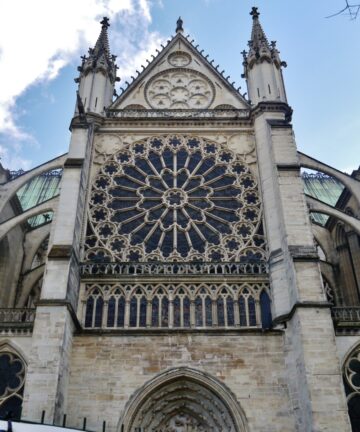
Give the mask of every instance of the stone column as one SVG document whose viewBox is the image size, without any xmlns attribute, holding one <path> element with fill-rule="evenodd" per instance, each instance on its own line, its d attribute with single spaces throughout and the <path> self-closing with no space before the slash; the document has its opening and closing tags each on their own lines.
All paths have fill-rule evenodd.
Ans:
<svg viewBox="0 0 360 432">
<path fill-rule="evenodd" d="M 348 416 L 339 362 L 337 357 L 334 331 L 329 306 L 323 293 L 319 265 L 301 179 L 296 147 L 291 126 L 286 118 L 290 113 L 289 106 L 281 103 L 260 103 L 254 110 L 255 135 L 259 169 L 260 186 L 263 200 L 264 219 L 270 257 L 270 277 L 274 323 L 284 330 L 286 359 L 286 369 L 285 374 L 298 432 L 316 432 L 333 430 L 345 432 L 351 432 Z"/>
<path fill-rule="evenodd" d="M 88 179 L 92 140 L 92 126 L 87 124 L 79 124 L 72 127 L 72 134 L 69 153 L 64 167 L 61 185 L 61 192 L 58 209 L 52 225 L 48 258 L 40 300 L 37 307 L 32 339 L 33 344 L 29 360 L 25 388 L 22 418 L 29 420 L 40 421 L 42 411 L 45 410 L 45 422 L 59 424 L 66 411 L 67 388 L 73 333 L 78 323 L 76 315 L 79 291 L 79 259 L 80 239 L 85 203 L 85 191 Z"/>
</svg>

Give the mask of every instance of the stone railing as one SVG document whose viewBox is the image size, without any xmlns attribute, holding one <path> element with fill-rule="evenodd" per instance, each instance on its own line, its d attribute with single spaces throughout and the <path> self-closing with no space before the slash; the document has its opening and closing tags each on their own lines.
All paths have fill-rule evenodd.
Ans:
<svg viewBox="0 0 360 432">
<path fill-rule="evenodd" d="M 242 275 L 266 275 L 268 272 L 268 264 L 264 262 L 252 261 L 241 263 L 233 263 L 229 262 L 219 263 L 197 262 L 175 263 L 161 263 L 157 262 L 147 263 L 83 263 L 81 266 L 81 275 L 83 278 L 103 276 L 125 275 L 134 276 L 142 275 L 161 276 L 204 275 L 233 275 L 237 276 Z"/>
<path fill-rule="evenodd" d="M 218 109 L 214 110 L 200 109 L 168 109 L 158 110 L 136 109 L 112 110 L 108 109 L 106 113 L 108 118 L 139 118 L 143 119 L 152 118 L 187 118 L 185 119 L 193 118 L 230 119 L 248 118 L 250 115 L 250 110 L 242 109 Z"/>
<path fill-rule="evenodd" d="M 0 328 L 32 328 L 35 317 L 35 308 L 0 308 Z"/>
<path fill-rule="evenodd" d="M 333 319 L 336 324 L 341 325 L 360 326 L 360 307 L 336 307 L 332 308 L 332 315 Z"/>
</svg>

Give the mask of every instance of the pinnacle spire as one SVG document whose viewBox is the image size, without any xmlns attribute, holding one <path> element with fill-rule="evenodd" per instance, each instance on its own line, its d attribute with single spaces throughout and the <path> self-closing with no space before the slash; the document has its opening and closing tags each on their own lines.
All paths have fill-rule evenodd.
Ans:
<svg viewBox="0 0 360 432">
<path fill-rule="evenodd" d="M 98 57 L 102 54 L 104 53 L 106 57 L 110 57 L 110 49 L 109 45 L 108 32 L 107 30 L 110 25 L 109 20 L 109 18 L 103 16 L 103 20 L 99 23 L 102 25 L 101 31 L 94 48 L 93 51 L 93 55 L 97 56 Z"/>
<path fill-rule="evenodd" d="M 253 22 L 252 27 L 251 38 L 248 43 L 249 47 L 249 52 L 243 51 L 244 63 L 243 63 L 245 67 L 250 66 L 251 68 L 253 64 L 258 62 L 267 61 L 270 63 L 274 62 L 277 67 L 283 66 L 286 64 L 280 61 L 279 52 L 276 47 L 276 42 L 272 41 L 270 44 L 269 42 L 259 20 L 260 13 L 257 7 L 253 7 L 250 13 L 252 17 Z"/>
<path fill-rule="evenodd" d="M 257 7 L 253 7 L 250 13 L 252 17 L 252 27 L 251 38 L 248 44 L 249 48 L 248 52 L 244 50 L 242 53 L 243 59 L 244 72 L 242 76 L 247 79 L 250 100 L 255 104 L 264 101 L 279 101 L 286 102 L 286 97 L 284 84 L 281 69 L 287 64 L 281 61 L 276 45 L 274 41 L 269 42 L 259 20 L 260 13 Z M 255 74 L 254 69 L 258 70 Z"/>
<path fill-rule="evenodd" d="M 260 23 L 259 18 L 260 13 L 257 7 L 253 7 L 250 15 L 252 16 L 253 22 L 251 37 L 249 44 L 250 48 L 257 50 L 270 50 L 269 44 L 267 38 L 263 29 Z"/>
<path fill-rule="evenodd" d="M 179 17 L 177 21 L 176 33 L 182 32 L 181 33 L 184 31 L 183 28 L 183 21 L 181 17 Z"/>
</svg>

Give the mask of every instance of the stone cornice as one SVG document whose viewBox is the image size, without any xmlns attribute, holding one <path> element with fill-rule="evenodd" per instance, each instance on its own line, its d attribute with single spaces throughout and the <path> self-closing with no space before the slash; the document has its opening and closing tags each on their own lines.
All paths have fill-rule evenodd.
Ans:
<svg viewBox="0 0 360 432">
<path fill-rule="evenodd" d="M 36 308 L 43 307 L 57 307 L 62 306 L 66 307 L 69 312 L 70 315 L 76 328 L 76 330 L 80 330 L 82 328 L 75 311 L 70 301 L 63 299 L 40 299 L 36 304 Z"/>
<path fill-rule="evenodd" d="M 285 125 L 290 123 L 292 119 L 292 115 L 293 111 L 291 107 L 287 103 L 281 102 L 275 102 L 270 101 L 266 102 L 261 102 L 252 109 L 251 114 L 252 119 L 254 119 L 260 115 L 264 113 L 275 112 L 282 112 L 285 116 L 285 121 L 280 122 L 276 121 L 273 125 L 277 127 L 285 127 Z M 271 121 L 274 122 L 274 120 Z"/>
<path fill-rule="evenodd" d="M 310 308 L 315 309 L 324 308 L 329 309 L 333 306 L 332 303 L 325 301 L 304 301 L 302 302 L 297 302 L 292 306 L 291 310 L 287 313 L 274 318 L 272 323 L 274 327 L 275 326 L 279 324 L 286 324 L 286 322 L 291 320 L 298 309 L 303 308 Z"/>
</svg>

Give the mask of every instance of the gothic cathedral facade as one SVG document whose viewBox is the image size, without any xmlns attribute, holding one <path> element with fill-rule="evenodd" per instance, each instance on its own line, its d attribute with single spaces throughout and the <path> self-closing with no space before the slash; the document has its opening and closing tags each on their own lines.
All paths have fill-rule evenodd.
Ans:
<svg viewBox="0 0 360 432">
<path fill-rule="evenodd" d="M 60 424 L 99 432 L 104 425 L 109 432 L 292 432 L 359 431 L 360 369 L 360 313 L 359 290 L 360 275 L 359 222 L 360 184 L 357 172 L 350 176 L 297 151 L 282 72 L 284 65 L 274 42 L 269 43 L 261 26 L 257 8 L 251 10 L 253 25 L 248 51 L 243 52 L 244 75 L 248 88 L 248 99 L 184 36 L 182 20 L 178 19 L 176 33 L 119 96 L 113 99 L 118 70 L 108 44 L 108 20 L 104 18 L 99 39 L 80 65 L 76 109 L 72 122 L 69 152 L 13 179 L 2 168 L 0 191 L 0 375 L 0 413 L 10 409 L 26 420 Z M 16 205 L 16 192 L 33 178 L 61 168 L 61 193 L 21 213 Z M 303 166 L 336 178 L 345 187 L 336 206 L 305 194 L 300 170 Z M 27 223 L 30 217 L 51 212 L 53 219 L 29 230 Z M 328 215 L 325 225 L 311 220 L 308 212 Z"/>
</svg>

